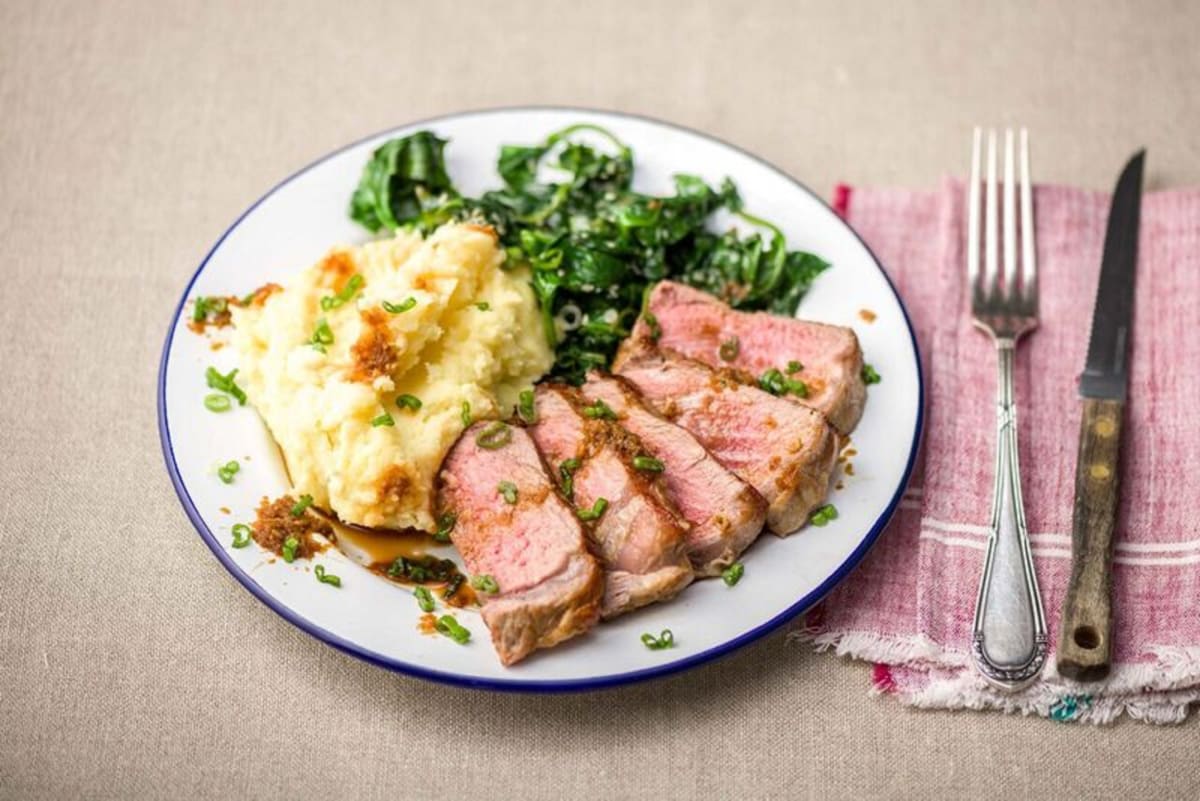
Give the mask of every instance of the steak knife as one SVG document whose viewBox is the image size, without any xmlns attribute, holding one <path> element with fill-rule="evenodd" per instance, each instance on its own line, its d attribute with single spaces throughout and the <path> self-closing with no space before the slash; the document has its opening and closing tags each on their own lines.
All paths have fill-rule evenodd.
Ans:
<svg viewBox="0 0 1200 801">
<path fill-rule="evenodd" d="M 1128 161 L 1118 180 L 1110 209 L 1085 367 L 1079 386 L 1082 408 L 1073 516 L 1072 571 L 1062 617 L 1057 662 L 1059 674 L 1080 681 L 1094 681 L 1106 677 L 1110 669 L 1112 620 L 1111 581 L 1112 548 L 1119 495 L 1119 451 L 1128 380 L 1128 351 L 1132 319 L 1145 151 L 1140 151 Z"/>
</svg>

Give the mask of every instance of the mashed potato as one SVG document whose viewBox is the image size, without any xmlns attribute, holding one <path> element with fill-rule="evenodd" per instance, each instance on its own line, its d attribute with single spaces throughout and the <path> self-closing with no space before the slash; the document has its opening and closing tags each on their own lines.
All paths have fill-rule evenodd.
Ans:
<svg viewBox="0 0 1200 801">
<path fill-rule="evenodd" d="M 240 358 L 238 378 L 282 450 L 296 494 L 310 494 L 317 506 L 334 511 L 342 520 L 366 526 L 435 529 L 432 507 L 434 477 L 447 451 L 463 431 L 464 403 L 474 419 L 508 415 L 521 392 L 550 369 L 554 356 L 544 337 L 526 268 L 502 270 L 504 257 L 490 228 L 466 224 L 445 225 L 426 238 L 402 231 L 392 239 L 334 250 L 260 305 L 234 310 L 234 345 Z M 362 284 L 356 295 L 337 307 L 323 299 L 345 291 L 352 280 Z M 396 399 L 404 394 L 420 399 L 420 409 L 400 407 Z M 372 423 L 389 414 L 394 426 Z"/>
</svg>

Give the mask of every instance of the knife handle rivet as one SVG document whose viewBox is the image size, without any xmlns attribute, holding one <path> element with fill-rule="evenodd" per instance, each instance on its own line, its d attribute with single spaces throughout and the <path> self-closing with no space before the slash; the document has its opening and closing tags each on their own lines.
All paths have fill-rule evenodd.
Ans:
<svg viewBox="0 0 1200 801">
<path fill-rule="evenodd" d="M 1111 475 L 1111 471 L 1110 467 L 1104 464 L 1093 464 L 1090 468 L 1090 474 L 1093 479 L 1100 481 L 1107 480 Z"/>
<path fill-rule="evenodd" d="M 1113 435 L 1116 430 L 1116 425 L 1114 420 L 1110 417 L 1100 417 L 1093 425 L 1093 430 L 1096 435 L 1107 438 Z"/>
</svg>

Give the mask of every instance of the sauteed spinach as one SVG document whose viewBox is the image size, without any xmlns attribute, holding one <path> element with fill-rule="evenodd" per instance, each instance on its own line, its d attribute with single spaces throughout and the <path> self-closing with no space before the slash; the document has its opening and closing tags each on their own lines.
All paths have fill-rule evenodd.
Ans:
<svg viewBox="0 0 1200 801">
<path fill-rule="evenodd" d="M 646 290 L 655 282 L 668 277 L 704 289 L 739 309 L 763 309 L 789 316 L 827 262 L 808 252 L 790 251 L 779 228 L 744 211 L 736 186 L 727 178 L 717 188 L 692 175 L 676 175 L 674 194 L 660 197 L 633 192 L 634 159 L 632 150 L 603 127 L 578 123 L 551 134 L 539 145 L 503 145 L 496 165 L 504 186 L 472 198 L 461 194 L 452 184 L 444 164 L 445 141 L 427 130 L 389 141 L 373 152 L 350 202 L 350 216 L 373 233 L 409 226 L 425 233 L 450 220 L 484 222 L 495 228 L 510 263 L 528 263 L 532 268 L 532 286 L 541 305 L 545 333 L 556 352 L 554 375 L 578 383 L 590 367 L 606 367 L 641 311 Z M 714 233 L 705 226 L 711 216 L 721 208 L 764 230 L 765 234 Z M 580 135 L 606 143 L 600 148 L 580 140 Z"/>
</svg>

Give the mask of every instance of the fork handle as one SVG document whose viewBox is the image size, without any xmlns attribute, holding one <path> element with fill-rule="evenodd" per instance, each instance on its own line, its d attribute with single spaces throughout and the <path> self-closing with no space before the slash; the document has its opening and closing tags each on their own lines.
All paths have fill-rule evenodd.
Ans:
<svg viewBox="0 0 1200 801">
<path fill-rule="evenodd" d="M 1017 448 L 1017 419 L 1013 387 L 1014 340 L 997 340 L 998 366 L 996 452 L 992 510 L 988 544 L 975 613 L 973 655 L 976 666 L 990 684 L 1004 691 L 1015 691 L 1027 685 L 1037 677 L 1045 662 L 1048 643 L 1043 610 L 1024 516 Z"/>
<path fill-rule="evenodd" d="M 1111 600 L 1111 561 L 1115 523 L 1118 505 L 1118 469 L 1123 403 L 1116 400 L 1085 399 L 1083 409 L 1076 473 L 1076 488 L 1073 521 L 1073 551 L 1072 572 L 1064 607 L 1057 657 L 1059 674 L 1080 681 L 1092 681 L 1106 678 L 1110 668 L 1112 607 Z"/>
</svg>

